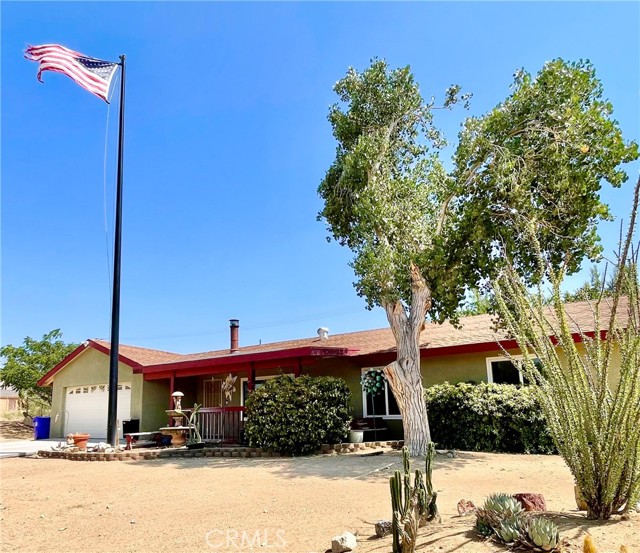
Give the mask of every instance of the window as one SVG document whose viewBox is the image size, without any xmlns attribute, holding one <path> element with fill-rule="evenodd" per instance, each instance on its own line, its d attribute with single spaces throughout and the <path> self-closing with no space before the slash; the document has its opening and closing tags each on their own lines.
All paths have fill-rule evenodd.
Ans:
<svg viewBox="0 0 640 553">
<path fill-rule="evenodd" d="M 487 380 L 489 383 L 504 384 L 512 384 L 519 385 L 528 383 L 521 372 L 514 364 L 511 360 L 503 356 L 499 357 L 486 358 L 487 368 Z M 520 360 L 524 356 L 513 356 L 513 359 Z M 540 361 L 536 358 L 534 362 L 539 368 Z"/>
<path fill-rule="evenodd" d="M 363 417 L 377 417 L 401 419 L 399 407 L 391 390 L 387 382 L 384 393 L 373 396 L 362 391 L 363 399 Z M 372 368 L 361 369 L 363 374 Z"/>
</svg>

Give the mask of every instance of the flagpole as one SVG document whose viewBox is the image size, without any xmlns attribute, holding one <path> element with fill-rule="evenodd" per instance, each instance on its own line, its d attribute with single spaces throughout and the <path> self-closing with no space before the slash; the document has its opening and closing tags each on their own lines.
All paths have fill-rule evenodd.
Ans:
<svg viewBox="0 0 640 553">
<path fill-rule="evenodd" d="M 119 126 L 117 177 L 115 233 L 114 244 L 114 272 L 113 281 L 110 358 L 108 405 L 107 440 L 111 446 L 117 446 L 116 442 L 118 430 L 117 419 L 118 366 L 119 348 L 120 296 L 121 254 L 122 214 L 123 179 L 124 127 L 125 81 L 125 56 L 121 54 L 120 59 L 121 72 L 120 95 Z"/>
</svg>

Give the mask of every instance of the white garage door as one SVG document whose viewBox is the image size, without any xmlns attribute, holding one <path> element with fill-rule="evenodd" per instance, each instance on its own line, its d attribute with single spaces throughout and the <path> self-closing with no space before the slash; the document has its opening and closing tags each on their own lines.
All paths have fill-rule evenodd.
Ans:
<svg viewBox="0 0 640 553">
<path fill-rule="evenodd" d="M 70 387 L 66 388 L 66 403 L 65 408 L 67 412 L 68 422 L 66 426 L 66 433 L 89 433 L 92 439 L 106 438 L 107 432 L 108 400 L 108 385 L 97 385 Z M 122 437 L 122 421 L 130 419 L 131 393 L 131 383 L 121 383 L 118 387 L 117 409 L 120 437 Z"/>
</svg>

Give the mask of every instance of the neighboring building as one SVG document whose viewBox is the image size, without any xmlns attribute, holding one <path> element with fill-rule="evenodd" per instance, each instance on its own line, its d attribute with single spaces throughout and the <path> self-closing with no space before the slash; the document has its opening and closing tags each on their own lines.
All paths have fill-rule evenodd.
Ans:
<svg viewBox="0 0 640 553">
<path fill-rule="evenodd" d="M 376 398 L 374 406 L 370 397 L 365 400 L 360 383 L 361 374 L 368 369 L 383 367 L 395 359 L 395 343 L 390 328 L 333 335 L 320 328 L 316 337 L 261 345 L 238 347 L 239 322 L 231 320 L 231 343 L 229 349 L 186 355 L 122 345 L 119 350 L 118 418 L 120 422 L 132 419 L 138 419 L 141 431 L 151 431 L 167 425 L 171 394 L 177 390 L 184 393 L 183 408 L 191 407 L 195 401 L 204 406 L 199 420 L 205 438 L 237 439 L 247 395 L 267 379 L 282 374 L 342 377 L 353 393 L 352 405 L 356 416 L 380 417 L 393 434 L 401 435 L 402 429 L 398 407 L 390 391 Z M 520 372 L 503 356 L 503 349 L 515 355 L 519 352 L 517 344 L 502 332 L 495 332 L 490 314 L 462 318 L 460 329 L 448 324 L 427 324 L 421 335 L 421 366 L 424 385 L 429 386 L 446 381 L 454 383 L 463 381 L 517 383 L 521 381 Z M 96 438 L 106 436 L 109 359 L 109 343 L 101 340 L 87 340 L 37 382 L 42 386 L 53 386 L 51 436 L 61 436 L 70 432 L 87 432 Z M 579 327 L 585 332 L 593 327 L 592 310 L 586 301 L 566 305 L 575 326 L 574 340 L 580 341 Z M 223 383 L 227 375 L 238 376 L 230 402 L 225 400 Z"/>
<path fill-rule="evenodd" d="M 18 392 L 13 388 L 0 383 L 0 414 L 10 413 L 14 413 L 20 411 L 20 404 Z"/>
</svg>

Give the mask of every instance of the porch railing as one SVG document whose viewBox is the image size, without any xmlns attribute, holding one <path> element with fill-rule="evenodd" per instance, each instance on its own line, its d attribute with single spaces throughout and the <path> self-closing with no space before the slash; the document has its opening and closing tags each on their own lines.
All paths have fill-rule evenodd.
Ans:
<svg viewBox="0 0 640 553">
<path fill-rule="evenodd" d="M 240 443 L 242 426 L 242 415 L 244 411 L 244 407 L 239 407 L 225 407 L 201 408 L 197 415 L 197 422 L 203 440 L 221 443 L 232 443 L 236 444 Z"/>
</svg>

